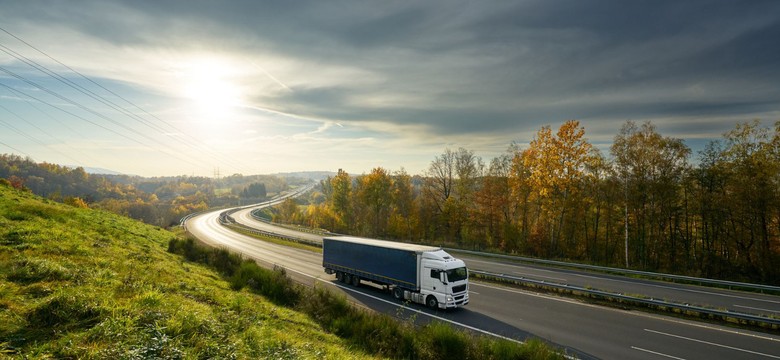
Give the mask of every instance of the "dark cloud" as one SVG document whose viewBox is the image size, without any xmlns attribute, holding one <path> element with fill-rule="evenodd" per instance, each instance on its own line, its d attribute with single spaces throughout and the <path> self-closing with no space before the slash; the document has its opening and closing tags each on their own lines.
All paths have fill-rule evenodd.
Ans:
<svg viewBox="0 0 780 360">
<path fill-rule="evenodd" d="M 501 134 L 538 128 L 543 124 L 572 118 L 616 120 L 735 115 L 749 116 L 776 111 L 780 98 L 780 46 L 780 1 L 633 0 L 486 2 L 392 2 L 370 3 L 350 1 L 127 1 L 114 2 L 100 1 L 65 5 L 57 2 L 8 5 L 3 11 L 29 20 L 67 24 L 103 41 L 152 46 L 195 46 L 225 49 L 260 55 L 269 52 L 319 65 L 358 69 L 380 79 L 372 82 L 338 79 L 324 85 L 300 86 L 287 93 L 260 98 L 268 107 L 295 114 L 340 121 L 378 121 L 402 124 L 423 124 L 438 134 L 485 133 Z M 359 102 L 367 93 L 374 97 L 415 94 L 410 104 L 369 105 Z"/>
</svg>

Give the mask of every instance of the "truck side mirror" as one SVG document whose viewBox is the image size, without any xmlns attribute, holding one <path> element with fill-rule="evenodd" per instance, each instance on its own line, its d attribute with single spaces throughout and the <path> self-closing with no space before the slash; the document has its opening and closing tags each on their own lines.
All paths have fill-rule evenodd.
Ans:
<svg viewBox="0 0 780 360">
<path fill-rule="evenodd" d="M 447 285 L 446 278 L 446 273 L 445 271 L 441 271 L 439 274 L 440 280 L 444 285 Z"/>
</svg>

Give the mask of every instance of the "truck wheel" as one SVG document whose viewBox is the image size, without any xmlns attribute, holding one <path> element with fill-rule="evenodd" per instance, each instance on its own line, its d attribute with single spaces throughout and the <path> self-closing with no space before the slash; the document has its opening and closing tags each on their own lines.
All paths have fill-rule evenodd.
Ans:
<svg viewBox="0 0 780 360">
<path fill-rule="evenodd" d="M 343 276 L 343 282 L 347 284 L 350 284 L 352 280 L 351 281 L 352 276 L 349 274 L 345 273 Z"/>
<path fill-rule="evenodd" d="M 404 290 L 403 289 L 399 287 L 395 287 L 394 289 L 393 287 L 393 295 L 395 299 L 402 300 L 403 298 L 403 294 Z"/>
<path fill-rule="evenodd" d="M 355 275 L 353 275 L 352 278 L 352 282 L 351 282 L 353 286 L 358 287 L 360 284 L 361 280 L 359 276 Z"/>
<path fill-rule="evenodd" d="M 433 309 L 437 309 L 438 307 L 438 302 L 435 296 L 431 295 L 429 295 L 426 300 L 426 305 L 431 308 Z"/>
<path fill-rule="evenodd" d="M 339 282 L 343 282 L 344 280 L 344 274 L 341 272 L 339 271 L 336 273 L 336 277 Z"/>
</svg>

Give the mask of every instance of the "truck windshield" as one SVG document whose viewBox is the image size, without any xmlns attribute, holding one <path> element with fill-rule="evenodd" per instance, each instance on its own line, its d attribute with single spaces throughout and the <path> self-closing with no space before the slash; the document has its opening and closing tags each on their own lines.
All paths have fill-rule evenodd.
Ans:
<svg viewBox="0 0 780 360">
<path fill-rule="evenodd" d="M 451 282 L 455 282 L 464 280 L 468 278 L 468 272 L 466 268 L 464 267 L 460 267 L 462 268 L 451 269 L 446 271 L 447 276 L 447 280 Z"/>
</svg>

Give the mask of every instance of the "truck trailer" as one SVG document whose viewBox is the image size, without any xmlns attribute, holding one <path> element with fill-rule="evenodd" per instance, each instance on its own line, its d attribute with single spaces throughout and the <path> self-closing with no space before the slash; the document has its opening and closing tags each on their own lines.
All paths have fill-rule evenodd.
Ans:
<svg viewBox="0 0 780 360">
<path fill-rule="evenodd" d="M 466 305 L 469 301 L 468 271 L 463 261 L 455 258 L 440 248 L 435 247 L 348 236 L 336 236 L 323 238 L 323 266 L 326 274 L 335 274 L 338 281 L 357 286 L 364 280 L 383 286 L 391 292 L 396 299 L 405 300 L 427 305 L 432 308 L 451 309 Z"/>
</svg>

